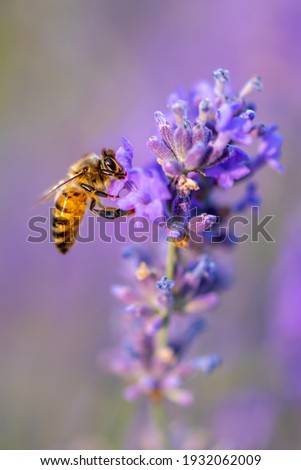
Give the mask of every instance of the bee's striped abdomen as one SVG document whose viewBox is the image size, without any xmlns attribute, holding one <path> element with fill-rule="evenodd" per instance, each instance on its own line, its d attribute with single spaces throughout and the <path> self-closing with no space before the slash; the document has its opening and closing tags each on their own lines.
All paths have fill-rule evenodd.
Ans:
<svg viewBox="0 0 301 470">
<path fill-rule="evenodd" d="M 79 226 L 85 212 L 87 201 L 87 197 L 85 193 L 81 191 L 76 187 L 70 188 L 60 191 L 55 201 L 55 206 L 52 218 L 52 233 L 55 244 L 62 253 L 66 253 L 74 243 L 79 230 Z"/>
</svg>

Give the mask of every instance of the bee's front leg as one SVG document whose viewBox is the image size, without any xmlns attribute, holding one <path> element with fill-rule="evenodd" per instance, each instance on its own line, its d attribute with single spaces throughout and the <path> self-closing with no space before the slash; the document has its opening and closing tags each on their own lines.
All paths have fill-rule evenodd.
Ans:
<svg viewBox="0 0 301 470">
<path fill-rule="evenodd" d="M 114 195 L 110 195 L 102 191 L 98 191 L 93 188 L 92 186 L 84 184 L 81 184 L 81 187 L 93 195 L 98 197 L 102 197 L 106 198 L 108 197 L 115 198 L 119 198 L 119 196 Z"/>
<path fill-rule="evenodd" d="M 96 199 L 92 199 L 91 201 L 90 208 L 91 212 L 95 215 L 103 217 L 110 220 L 113 220 L 120 217 L 134 214 L 135 210 L 130 210 L 126 211 L 118 208 L 106 207 L 100 205 L 100 209 L 96 209 L 95 207 L 96 203 Z"/>
</svg>

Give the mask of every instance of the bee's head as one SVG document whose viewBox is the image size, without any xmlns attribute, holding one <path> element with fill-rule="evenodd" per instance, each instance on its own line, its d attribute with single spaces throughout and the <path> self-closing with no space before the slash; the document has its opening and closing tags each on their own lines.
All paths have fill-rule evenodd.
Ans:
<svg viewBox="0 0 301 470">
<path fill-rule="evenodd" d="M 123 168 L 117 161 L 115 152 L 111 149 L 103 149 L 101 153 L 100 162 L 100 170 L 102 174 L 118 179 L 124 179 L 127 175 Z"/>
</svg>

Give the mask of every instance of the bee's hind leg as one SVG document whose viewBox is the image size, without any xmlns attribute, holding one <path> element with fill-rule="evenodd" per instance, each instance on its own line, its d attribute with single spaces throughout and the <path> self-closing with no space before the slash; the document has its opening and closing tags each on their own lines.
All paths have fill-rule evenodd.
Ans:
<svg viewBox="0 0 301 470">
<path fill-rule="evenodd" d="M 129 215 L 134 214 L 135 210 L 130 210 L 126 211 L 119 208 L 106 207 L 100 206 L 100 210 L 95 208 L 96 202 L 95 198 L 91 200 L 90 208 L 91 212 L 95 215 L 103 217 L 110 220 L 113 220 L 120 217 Z"/>
</svg>

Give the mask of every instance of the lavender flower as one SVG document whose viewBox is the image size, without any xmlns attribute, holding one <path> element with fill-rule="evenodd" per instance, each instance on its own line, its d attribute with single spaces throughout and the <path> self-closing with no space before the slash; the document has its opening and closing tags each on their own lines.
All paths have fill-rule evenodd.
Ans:
<svg viewBox="0 0 301 470">
<path fill-rule="evenodd" d="M 112 180 L 108 188 L 108 193 L 115 196 L 119 194 L 120 192 L 125 186 L 128 180 L 129 174 L 130 169 L 131 170 L 132 166 L 133 152 L 133 148 L 131 144 L 127 139 L 123 137 L 122 140 L 122 146 L 119 147 L 116 153 L 116 158 L 124 170 L 127 175 L 125 179 L 121 180 L 113 179 Z"/>
<path fill-rule="evenodd" d="M 219 301 L 222 291 L 231 285 L 231 277 L 214 253 L 214 246 L 209 246 L 213 235 L 218 239 L 218 229 L 233 214 L 260 202 L 254 182 L 248 184 L 244 195 L 234 203 L 226 204 L 216 197 L 217 187 L 228 190 L 239 181 L 243 181 L 251 176 L 265 163 L 278 170 L 282 170 L 280 159 L 282 139 L 274 126 L 266 126 L 256 123 L 255 106 L 247 100 L 251 92 L 262 89 L 260 77 L 253 77 L 236 95 L 231 89 L 228 70 L 219 69 L 214 72 L 214 85 L 200 81 L 188 94 L 182 89 L 170 96 L 168 117 L 159 111 L 154 114 L 160 136 L 152 136 L 146 143 L 158 160 L 147 168 L 132 168 L 133 147 L 125 140 L 115 155 L 127 173 L 126 181 L 111 184 L 111 190 L 120 195 L 117 204 L 123 210 L 134 210 L 136 215 L 158 223 L 166 229 L 162 235 L 159 243 L 152 252 L 136 246 L 128 247 L 124 254 L 126 285 L 115 285 L 111 291 L 124 305 L 122 343 L 110 360 L 111 369 L 125 380 L 124 398 L 131 401 L 146 398 L 154 406 L 164 403 L 166 399 L 183 406 L 192 405 L 194 398 L 192 392 L 184 385 L 187 379 L 200 373 L 209 374 L 222 363 L 217 353 L 191 354 L 191 346 L 199 342 L 206 328 L 205 314 L 214 308 Z M 254 156 L 246 150 L 257 140 L 257 152 Z M 225 237 L 221 239 L 226 249 L 230 237 Z M 126 194 L 119 193 L 123 188 L 127 190 Z"/>
<path fill-rule="evenodd" d="M 148 140 L 148 148 L 154 153 L 167 176 L 173 177 L 182 175 L 186 177 L 190 172 L 197 172 L 213 178 L 219 186 L 229 188 L 236 181 L 255 171 L 262 162 L 267 162 L 275 168 L 281 171 L 282 167 L 279 163 L 280 150 L 282 141 L 274 125 L 267 128 L 255 123 L 256 115 L 253 104 L 246 100 L 251 91 L 263 89 L 260 77 L 255 77 L 246 84 L 238 95 L 231 92 L 229 81 L 229 71 L 218 68 L 214 73 L 215 87 L 201 82 L 189 93 L 173 94 L 169 100 L 171 115 L 169 120 L 162 112 L 155 112 L 155 119 L 158 126 L 160 137 L 153 136 Z M 250 147 L 256 139 L 259 140 L 258 155 L 250 156 L 242 147 Z M 199 190 L 189 181 L 185 185 L 190 189 Z"/>
<path fill-rule="evenodd" d="M 148 169 L 148 170 L 137 168 L 129 171 L 128 176 L 129 180 L 132 184 L 133 190 L 129 192 L 126 196 L 122 198 L 118 201 L 118 205 L 121 209 L 126 210 L 135 209 L 136 215 L 144 217 L 151 221 L 152 221 L 163 216 L 164 212 L 164 202 L 170 198 L 170 194 L 166 184 L 162 179 L 159 173 L 153 169 Z"/>
<path fill-rule="evenodd" d="M 205 321 L 199 317 L 200 313 L 212 308 L 212 298 L 206 293 L 200 295 L 200 289 L 194 288 L 195 295 L 190 295 L 184 300 L 177 299 L 172 293 L 176 283 L 165 276 L 160 277 L 160 270 L 151 265 L 147 265 L 143 260 L 137 267 L 133 287 L 113 287 L 113 291 L 126 305 L 125 314 L 127 318 L 127 327 L 132 338 L 130 342 L 126 339 L 122 354 L 117 354 L 118 361 L 112 361 L 116 372 L 116 363 L 118 363 L 118 373 L 134 383 L 126 388 L 124 394 L 126 399 L 133 400 L 144 395 L 156 401 L 164 396 L 168 399 L 184 406 L 192 403 L 193 397 L 189 391 L 183 388 L 183 380 L 198 371 L 209 373 L 221 363 L 217 355 L 202 356 L 184 361 L 181 360 L 186 351 L 198 335 L 205 330 Z M 172 318 L 170 323 L 171 335 L 166 344 L 158 346 L 157 337 L 164 324 L 164 317 L 161 311 L 166 308 L 173 309 L 181 308 L 181 318 Z M 190 308 L 192 298 L 197 301 L 194 310 Z M 179 329 L 179 324 L 188 324 L 185 329 Z M 135 254 L 141 261 L 141 252 Z M 204 278 L 207 271 L 204 266 Z M 189 320 L 184 319 L 187 314 Z M 125 262 L 129 263 L 128 257 Z M 178 306 L 175 302 L 180 302 Z M 133 295 L 129 295 L 131 291 Z"/>
</svg>

